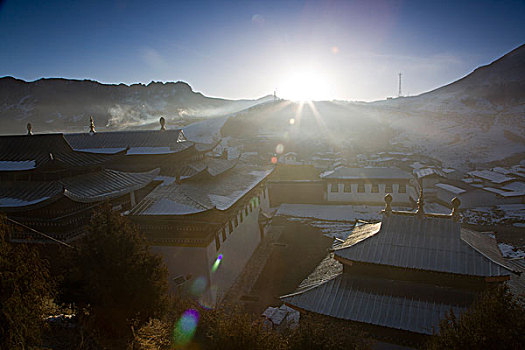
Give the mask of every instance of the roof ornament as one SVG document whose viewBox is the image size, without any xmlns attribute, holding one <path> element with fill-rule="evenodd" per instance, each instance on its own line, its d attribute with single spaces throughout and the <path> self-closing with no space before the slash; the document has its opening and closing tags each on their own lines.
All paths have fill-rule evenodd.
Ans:
<svg viewBox="0 0 525 350">
<path fill-rule="evenodd" d="M 166 126 L 166 121 L 164 117 L 160 117 L 159 123 L 160 121 L 161 129 L 159 130 L 164 131 L 166 130 L 165 124 Z"/>
<path fill-rule="evenodd" d="M 459 206 L 461 205 L 461 201 L 456 197 L 454 197 L 451 202 L 452 204 L 452 210 L 451 214 L 452 218 L 454 221 L 458 221 L 459 219 Z"/>
<path fill-rule="evenodd" d="M 384 211 L 387 216 L 391 214 L 392 213 L 392 209 L 391 205 L 392 201 L 392 195 L 390 194 L 386 194 L 384 198 L 386 205 Z"/>
<path fill-rule="evenodd" d="M 32 135 L 32 125 L 31 123 L 27 123 L 26 127 L 27 129 L 27 135 Z"/>
<path fill-rule="evenodd" d="M 423 216 L 424 214 L 424 202 L 423 189 L 424 188 L 420 187 L 420 192 L 417 204 L 418 204 L 418 208 L 417 209 L 416 214 L 419 215 Z"/>
<path fill-rule="evenodd" d="M 90 120 L 90 129 L 89 133 L 91 134 L 95 134 L 96 133 L 95 128 L 93 117 L 91 115 Z"/>
</svg>

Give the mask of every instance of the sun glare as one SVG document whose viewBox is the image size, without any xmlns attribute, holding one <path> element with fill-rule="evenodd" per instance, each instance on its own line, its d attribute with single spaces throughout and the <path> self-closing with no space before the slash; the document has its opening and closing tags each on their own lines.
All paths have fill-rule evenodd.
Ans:
<svg viewBox="0 0 525 350">
<path fill-rule="evenodd" d="M 279 95 L 286 99 L 297 101 L 302 101 L 325 100 L 331 99 L 331 87 L 325 74 L 316 69 L 304 69 L 300 70 L 294 71 L 287 75 L 283 75 L 286 77 L 281 85 L 280 91 Z"/>
</svg>

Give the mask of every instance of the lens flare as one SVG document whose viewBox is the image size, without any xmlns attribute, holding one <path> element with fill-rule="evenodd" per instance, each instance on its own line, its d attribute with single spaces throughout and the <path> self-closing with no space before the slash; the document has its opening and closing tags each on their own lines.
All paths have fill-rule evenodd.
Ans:
<svg viewBox="0 0 525 350">
<path fill-rule="evenodd" d="M 177 323 L 173 332 L 173 340 L 176 347 L 179 347 L 187 345 L 193 337 L 197 328 L 199 316 L 198 310 L 190 309 L 185 311 Z"/>
<path fill-rule="evenodd" d="M 294 118 L 290 118 L 289 120 L 289 124 L 292 125 L 296 124 L 295 123 L 295 119 Z"/>
<path fill-rule="evenodd" d="M 277 157 L 272 157 L 271 159 L 271 163 L 274 164 L 276 164 L 278 160 L 277 161 Z"/>
<path fill-rule="evenodd" d="M 277 154 L 282 154 L 284 150 L 284 146 L 283 144 L 279 144 L 275 147 L 277 148 L 275 149 Z"/>
<path fill-rule="evenodd" d="M 216 272 L 219 267 L 220 264 L 223 256 L 221 255 L 223 254 L 219 254 L 219 255 L 214 263 L 212 267 L 212 273 Z"/>
</svg>

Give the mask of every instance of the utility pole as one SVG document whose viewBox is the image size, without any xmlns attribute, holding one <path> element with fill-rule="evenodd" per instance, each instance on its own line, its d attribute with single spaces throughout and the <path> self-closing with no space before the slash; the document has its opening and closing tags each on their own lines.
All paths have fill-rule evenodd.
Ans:
<svg viewBox="0 0 525 350">
<path fill-rule="evenodd" d="M 402 95 L 402 73 L 400 73 L 398 74 L 399 78 L 399 82 L 398 97 L 401 97 Z"/>
</svg>

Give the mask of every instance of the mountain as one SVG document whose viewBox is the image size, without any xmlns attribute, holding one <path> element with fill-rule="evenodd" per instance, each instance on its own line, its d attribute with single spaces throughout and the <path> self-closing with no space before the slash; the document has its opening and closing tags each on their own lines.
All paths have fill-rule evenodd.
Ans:
<svg viewBox="0 0 525 350">
<path fill-rule="evenodd" d="M 80 131 L 87 128 L 90 116 L 94 117 L 97 129 L 115 129 L 147 127 L 157 123 L 161 116 L 165 117 L 169 125 L 183 126 L 199 118 L 226 115 L 274 98 L 268 95 L 258 100 L 240 100 L 236 101 L 207 97 L 195 91 L 185 82 L 167 83 L 153 82 L 149 84 L 117 85 L 102 84 L 95 81 L 85 80 L 51 79 L 42 79 L 32 82 L 28 82 L 10 77 L 0 78 L 0 134 L 24 133 L 26 123 L 31 122 L 36 132 L 59 131 Z"/>
<path fill-rule="evenodd" d="M 369 104 L 373 109 L 388 115 L 390 126 L 399 133 L 393 141 L 413 148 L 442 160 L 448 164 L 460 168 L 470 168 L 487 163 L 511 158 L 518 161 L 525 158 L 525 44 L 521 46 L 488 65 L 480 67 L 461 79 L 442 87 L 418 96 L 379 101 Z"/>
<path fill-rule="evenodd" d="M 287 150 L 297 151 L 323 140 L 330 145 L 344 145 L 356 152 L 399 149 L 409 150 L 441 160 L 444 165 L 464 170 L 485 166 L 492 162 L 515 162 L 525 159 L 525 44 L 490 64 L 479 68 L 463 78 L 445 86 L 417 96 L 391 99 L 369 103 L 357 103 L 338 101 L 315 102 L 303 105 L 289 101 L 256 106 L 236 114 L 227 121 L 222 129 L 223 135 L 235 137 L 249 137 L 270 135 L 272 139 L 281 140 Z M 289 118 L 297 120 L 293 125 L 289 125 Z"/>
</svg>

